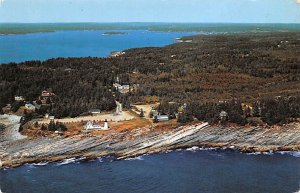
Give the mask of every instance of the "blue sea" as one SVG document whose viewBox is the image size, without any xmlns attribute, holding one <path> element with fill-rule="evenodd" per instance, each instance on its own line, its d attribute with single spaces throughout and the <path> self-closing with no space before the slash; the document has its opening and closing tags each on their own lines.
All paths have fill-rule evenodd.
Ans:
<svg viewBox="0 0 300 193">
<path fill-rule="evenodd" d="M 95 30 L 91 31 L 61 31 L 38 33 L 19 34 L 9 35 L 0 35 L 0 63 L 21 62 L 32 60 L 43 60 L 60 57 L 86 57 L 90 56 L 95 57 L 104 57 L 109 56 L 112 51 L 119 51 L 131 48 L 146 47 L 155 47 L 168 45 L 176 42 L 176 38 L 196 34 L 191 32 L 152 32 L 145 30 L 119 30 L 114 32 L 122 32 L 125 34 L 111 35 L 104 35 L 108 31 L 103 30 Z M 110 29 L 108 32 L 112 32 Z"/>
<path fill-rule="evenodd" d="M 66 160 L 62 162 L 48 164 L 43 166 L 31 165 L 27 165 L 17 168 L 0 170 L 0 184 L 2 192 L 7 193 L 123 193 L 127 192 L 132 193 L 237 193 L 293 193 L 299 191 L 300 187 L 300 158 L 289 154 L 255 155 L 244 154 L 231 150 L 193 150 L 183 150 L 151 155 L 146 155 L 130 159 L 118 161 L 111 157 L 88 161 L 74 161 Z"/>
</svg>

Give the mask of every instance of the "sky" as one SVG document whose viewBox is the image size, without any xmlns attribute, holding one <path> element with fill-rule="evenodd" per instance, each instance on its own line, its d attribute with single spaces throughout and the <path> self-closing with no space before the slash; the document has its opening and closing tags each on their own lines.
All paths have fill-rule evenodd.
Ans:
<svg viewBox="0 0 300 193">
<path fill-rule="evenodd" d="M 0 0 L 0 22 L 14 22 L 29 23 L 52 22 L 184 22 L 207 23 L 300 23 L 300 0 Z"/>
</svg>

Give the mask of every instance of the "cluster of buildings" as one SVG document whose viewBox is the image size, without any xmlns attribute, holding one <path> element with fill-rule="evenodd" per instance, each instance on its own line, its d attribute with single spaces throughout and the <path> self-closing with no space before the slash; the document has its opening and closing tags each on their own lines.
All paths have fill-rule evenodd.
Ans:
<svg viewBox="0 0 300 193">
<path fill-rule="evenodd" d="M 14 98 L 14 102 L 19 104 L 21 109 L 25 110 L 29 112 L 35 112 L 35 111 L 40 109 L 42 105 L 46 105 L 52 103 L 52 99 L 55 95 L 55 94 L 51 92 L 44 90 L 46 91 L 42 91 L 40 95 L 36 101 L 26 101 L 26 98 L 22 96 L 15 96 Z M 9 112 L 12 110 L 12 106 L 14 105 L 8 104 L 3 108 L 4 112 Z"/>
<path fill-rule="evenodd" d="M 187 106 L 187 105 L 185 102 L 183 105 L 179 106 L 178 110 L 173 114 L 165 115 L 167 114 L 162 114 L 155 108 L 157 107 L 152 107 L 151 111 L 150 112 L 150 118 L 154 118 L 153 119 L 154 122 L 158 122 L 169 121 L 171 119 L 173 119 L 178 118 L 179 114 L 183 113 L 185 110 Z M 173 104 L 176 102 L 169 102 L 169 104 Z"/>
<path fill-rule="evenodd" d="M 122 85 L 118 83 L 114 83 L 113 86 L 117 91 L 118 92 L 122 94 L 125 94 L 129 92 L 130 90 L 130 85 Z"/>
<path fill-rule="evenodd" d="M 22 96 L 15 96 L 14 98 L 15 102 L 22 102 L 26 103 L 24 105 L 24 109 L 26 109 L 28 111 L 33 112 L 37 109 L 40 109 L 41 105 L 37 104 L 37 102 L 35 101 L 31 101 L 33 102 L 26 101 L 26 99 Z"/>
<path fill-rule="evenodd" d="M 115 84 L 114 82 L 113 86 L 117 92 L 122 93 L 120 94 L 125 94 L 131 92 L 132 92 L 138 89 L 139 85 L 140 84 L 130 84 L 132 85 L 126 84 L 121 84 L 121 81 L 119 77 L 117 76 L 115 79 Z"/>
</svg>

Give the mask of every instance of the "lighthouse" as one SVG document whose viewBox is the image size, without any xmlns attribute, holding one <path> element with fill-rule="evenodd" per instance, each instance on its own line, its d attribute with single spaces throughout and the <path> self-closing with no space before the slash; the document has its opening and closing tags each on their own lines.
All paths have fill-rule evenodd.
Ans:
<svg viewBox="0 0 300 193">
<path fill-rule="evenodd" d="M 103 130 L 108 130 L 109 129 L 107 120 L 105 120 Z"/>
</svg>

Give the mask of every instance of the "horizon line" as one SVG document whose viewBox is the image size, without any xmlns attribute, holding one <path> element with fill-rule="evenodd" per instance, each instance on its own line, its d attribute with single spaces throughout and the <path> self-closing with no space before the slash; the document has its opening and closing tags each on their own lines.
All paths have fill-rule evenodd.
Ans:
<svg viewBox="0 0 300 193">
<path fill-rule="evenodd" d="M 99 22 L 79 21 L 77 21 L 72 22 L 0 22 L 0 24 L 82 24 L 86 23 L 91 24 L 110 24 L 129 23 L 133 23 L 131 24 L 138 23 L 142 23 L 161 24 L 300 24 L 300 23 L 294 22 L 170 22 L 154 22 L 148 21 L 144 22 L 136 21 L 122 21 L 118 22 L 112 21 Z"/>
</svg>

